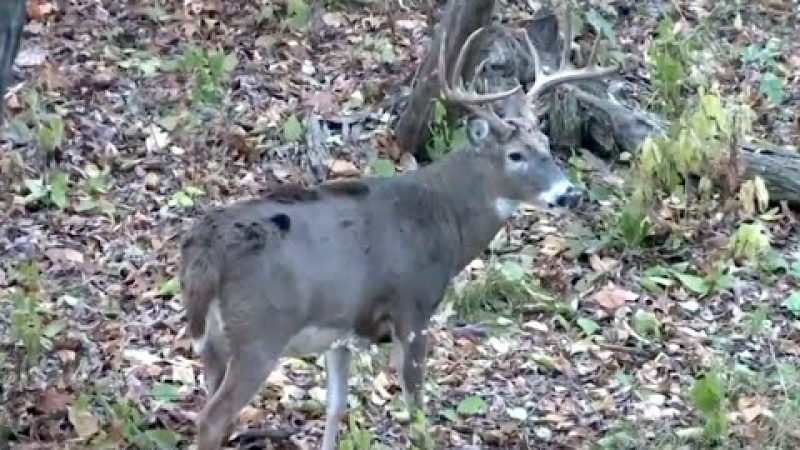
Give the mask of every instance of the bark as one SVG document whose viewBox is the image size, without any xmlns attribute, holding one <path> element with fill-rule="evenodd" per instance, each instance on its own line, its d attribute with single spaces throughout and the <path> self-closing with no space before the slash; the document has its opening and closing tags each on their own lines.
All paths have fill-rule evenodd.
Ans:
<svg viewBox="0 0 800 450">
<path fill-rule="evenodd" d="M 433 106 L 431 100 L 439 96 L 440 89 L 436 70 L 438 63 L 439 48 L 443 29 L 447 31 L 447 41 L 445 45 L 446 67 L 452 68 L 461 46 L 468 36 L 478 28 L 490 24 L 495 6 L 495 0 L 472 0 L 468 1 L 451 1 L 444 14 L 444 18 L 437 27 L 426 56 L 420 66 L 413 91 L 405 109 L 401 114 L 395 127 L 396 140 L 402 150 L 409 152 L 419 159 L 427 159 L 425 144 L 429 136 L 429 123 Z"/>
<path fill-rule="evenodd" d="M 12 67 L 18 53 L 21 39 L 22 31 L 26 21 L 25 0 L 0 0 L 0 126 L 3 122 L 5 101 L 4 98 L 8 84 L 10 84 L 12 76 Z"/>
</svg>

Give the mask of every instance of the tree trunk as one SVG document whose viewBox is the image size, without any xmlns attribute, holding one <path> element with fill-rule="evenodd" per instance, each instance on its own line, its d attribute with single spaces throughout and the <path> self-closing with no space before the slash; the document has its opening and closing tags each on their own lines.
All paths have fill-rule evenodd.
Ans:
<svg viewBox="0 0 800 450">
<path fill-rule="evenodd" d="M 3 122 L 4 110 L 4 98 L 7 87 L 11 83 L 12 67 L 15 59 L 19 50 L 22 32 L 26 21 L 26 17 L 25 0 L 0 0 L 0 126 Z"/>
<path fill-rule="evenodd" d="M 428 159 L 425 145 L 429 136 L 429 124 L 433 106 L 431 101 L 438 96 L 440 89 L 436 73 L 442 30 L 446 29 L 448 38 L 445 44 L 446 67 L 451 68 L 462 44 L 473 31 L 491 22 L 496 0 L 471 0 L 469 1 L 451 1 L 442 21 L 437 27 L 426 56 L 419 69 L 414 88 L 405 109 L 400 116 L 395 127 L 395 135 L 400 148 L 423 160 Z"/>
</svg>

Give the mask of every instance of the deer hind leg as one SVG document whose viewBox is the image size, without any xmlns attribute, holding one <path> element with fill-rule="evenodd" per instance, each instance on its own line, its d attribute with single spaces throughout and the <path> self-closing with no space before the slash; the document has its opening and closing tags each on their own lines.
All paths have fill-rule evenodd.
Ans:
<svg viewBox="0 0 800 450">
<path fill-rule="evenodd" d="M 274 367 L 280 355 L 280 348 L 273 343 L 265 343 L 259 340 L 235 350 L 228 362 L 222 382 L 201 413 L 197 423 L 197 436 L 198 450 L 218 450 L 225 439 L 236 416 L 242 408 L 246 406 L 258 390 L 268 374 Z"/>
<path fill-rule="evenodd" d="M 322 446 L 322 450 L 336 450 L 336 440 L 341 420 L 344 416 L 347 407 L 348 379 L 350 356 L 350 350 L 344 346 L 336 346 L 327 351 L 325 357 L 327 385 L 326 400 L 326 418 Z"/>
<path fill-rule="evenodd" d="M 397 359 L 395 365 L 398 370 L 406 406 L 411 421 L 410 428 L 410 437 L 413 444 L 421 448 L 431 448 L 431 443 L 427 440 L 425 432 L 426 424 L 424 417 L 424 402 L 423 389 L 427 348 L 427 337 L 426 328 L 421 321 L 416 321 L 413 326 L 401 326 L 396 328 L 394 339 Z M 417 423 L 416 419 L 418 414 L 422 414 L 422 423 Z"/>
</svg>

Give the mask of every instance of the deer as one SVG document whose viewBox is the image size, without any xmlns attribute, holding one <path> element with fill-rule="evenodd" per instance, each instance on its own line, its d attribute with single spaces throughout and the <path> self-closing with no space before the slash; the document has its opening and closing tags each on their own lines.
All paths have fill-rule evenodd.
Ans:
<svg viewBox="0 0 800 450">
<path fill-rule="evenodd" d="M 397 352 L 396 368 L 409 417 L 422 412 L 429 321 L 442 300 L 450 280 L 483 251 L 522 203 L 567 210 L 577 207 L 583 195 L 558 166 L 538 121 L 541 108 L 534 106 L 545 91 L 562 83 L 605 77 L 617 69 L 594 64 L 596 40 L 586 68 L 569 68 L 567 48 L 555 73 L 546 73 L 526 32 L 521 29 L 535 65 L 536 77 L 527 93 L 519 83 L 513 88 L 483 94 L 465 87 L 461 78 L 467 50 L 483 28 L 470 34 L 461 47 L 450 78 L 446 73 L 443 29 L 437 71 L 443 99 L 469 110 L 466 144 L 433 163 L 386 178 L 368 176 L 322 183 L 313 188 L 283 183 L 260 197 L 241 200 L 209 211 L 192 225 L 181 244 L 179 275 L 192 350 L 201 358 L 207 401 L 196 418 L 198 450 L 220 449 L 239 411 L 246 406 L 282 357 L 323 354 L 326 392 L 325 418 L 321 449 L 335 450 L 340 423 L 347 411 L 348 375 L 352 352 L 371 344 L 392 344 Z M 505 111 L 499 115 L 494 108 L 499 105 Z"/>
</svg>

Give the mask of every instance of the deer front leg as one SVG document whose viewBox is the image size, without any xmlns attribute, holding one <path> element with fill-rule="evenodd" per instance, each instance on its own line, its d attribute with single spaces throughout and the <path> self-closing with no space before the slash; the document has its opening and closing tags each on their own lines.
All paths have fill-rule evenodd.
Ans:
<svg viewBox="0 0 800 450">
<path fill-rule="evenodd" d="M 322 450 L 335 450 L 339 426 L 347 408 L 348 379 L 350 356 L 350 351 L 345 345 L 332 347 L 325 355 L 326 373 L 326 418 L 322 446 Z"/>
</svg>

